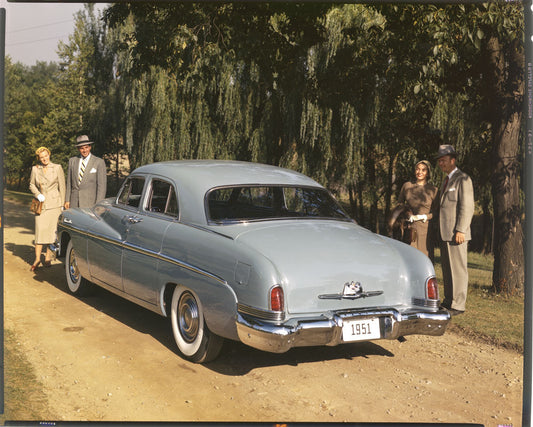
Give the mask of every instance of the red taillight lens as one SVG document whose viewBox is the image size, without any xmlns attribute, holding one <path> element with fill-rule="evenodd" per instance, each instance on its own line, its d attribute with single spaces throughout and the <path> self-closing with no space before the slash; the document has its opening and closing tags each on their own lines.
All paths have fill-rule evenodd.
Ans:
<svg viewBox="0 0 533 427">
<path fill-rule="evenodd" d="M 270 304 L 271 310 L 276 311 L 283 311 L 284 309 L 284 296 L 282 288 L 279 286 L 275 286 L 275 287 L 271 289 L 270 296 Z"/>
<path fill-rule="evenodd" d="M 437 300 L 439 299 L 439 295 L 438 284 L 436 278 L 433 277 L 427 280 L 427 298 L 433 300 Z"/>
</svg>

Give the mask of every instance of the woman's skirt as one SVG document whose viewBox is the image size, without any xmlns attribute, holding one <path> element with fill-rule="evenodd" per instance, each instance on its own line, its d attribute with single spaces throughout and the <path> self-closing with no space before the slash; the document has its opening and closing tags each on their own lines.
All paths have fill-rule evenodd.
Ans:
<svg viewBox="0 0 533 427">
<path fill-rule="evenodd" d="M 59 216 L 61 213 L 61 206 L 56 208 L 43 210 L 40 215 L 35 215 L 35 244 L 50 244 L 56 242 L 57 223 Z"/>
<path fill-rule="evenodd" d="M 427 256 L 429 256 L 429 249 L 431 249 L 431 242 L 428 237 L 429 237 L 428 232 L 428 222 L 416 221 L 411 226 L 416 232 L 416 238 L 412 241 L 411 245 L 418 249 L 422 252 Z"/>
</svg>

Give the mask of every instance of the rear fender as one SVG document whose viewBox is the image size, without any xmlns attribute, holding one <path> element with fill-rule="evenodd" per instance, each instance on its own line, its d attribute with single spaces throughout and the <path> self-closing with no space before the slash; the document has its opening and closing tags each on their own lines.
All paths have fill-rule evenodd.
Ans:
<svg viewBox="0 0 533 427">
<path fill-rule="evenodd" d="M 212 332 L 222 337 L 238 341 L 238 337 L 235 320 L 237 316 L 237 298 L 234 291 L 224 280 L 202 274 L 198 272 L 190 270 L 184 267 L 178 267 L 165 265 L 160 267 L 159 272 L 159 277 L 162 283 L 160 296 L 161 312 L 165 317 L 170 317 L 170 308 L 173 292 L 176 286 L 181 285 L 193 291 L 199 299 L 202 305 L 206 324 Z"/>
</svg>

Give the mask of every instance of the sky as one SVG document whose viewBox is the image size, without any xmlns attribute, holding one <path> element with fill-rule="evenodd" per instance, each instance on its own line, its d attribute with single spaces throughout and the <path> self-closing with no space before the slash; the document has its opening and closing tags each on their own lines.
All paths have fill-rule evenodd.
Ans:
<svg viewBox="0 0 533 427">
<path fill-rule="evenodd" d="M 0 0 L 0 8 L 6 9 L 6 55 L 10 55 L 14 62 L 20 62 L 28 66 L 35 65 L 36 61 L 58 62 L 57 49 L 59 40 L 67 42 L 74 29 L 74 14 L 83 8 L 83 3 L 31 3 L 9 2 L 5 0 Z M 107 5 L 103 3 L 95 5 L 100 9 Z"/>
</svg>

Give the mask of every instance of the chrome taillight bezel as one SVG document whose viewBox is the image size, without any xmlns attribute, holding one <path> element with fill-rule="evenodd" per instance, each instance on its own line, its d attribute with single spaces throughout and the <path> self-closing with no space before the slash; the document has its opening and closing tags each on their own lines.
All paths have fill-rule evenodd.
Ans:
<svg viewBox="0 0 533 427">
<path fill-rule="evenodd" d="M 284 305 L 285 305 L 283 288 L 279 285 L 276 285 L 270 288 L 268 295 L 269 305 L 269 310 L 276 312 L 285 312 Z"/>
</svg>

